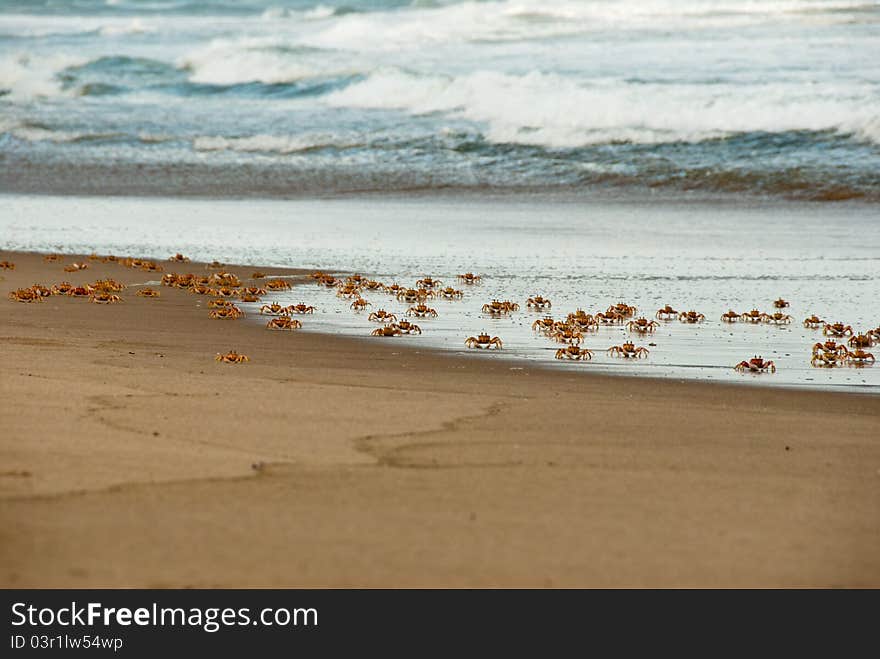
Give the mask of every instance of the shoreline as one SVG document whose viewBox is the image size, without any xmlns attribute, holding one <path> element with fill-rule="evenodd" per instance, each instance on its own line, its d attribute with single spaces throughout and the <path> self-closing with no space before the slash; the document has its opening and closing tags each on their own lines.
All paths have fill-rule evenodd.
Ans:
<svg viewBox="0 0 880 659">
<path fill-rule="evenodd" d="M 472 359 L 369 341 L 306 333 L 267 332 L 247 322 L 210 320 L 196 295 L 162 286 L 159 299 L 138 298 L 127 288 L 121 305 L 99 305 L 67 298 L 26 305 L 5 299 L 8 288 L 65 279 L 77 284 L 108 276 L 132 285 L 144 275 L 115 264 L 97 264 L 71 274 L 35 255 L 1 253 L 0 259 L 17 260 L 15 271 L 2 271 L 5 313 L 0 315 L 1 425 L 8 430 L 0 441 L 0 582 L 4 587 L 511 586 L 875 586 L 880 584 L 877 519 L 880 514 L 880 398 L 856 394 L 735 386 L 563 372 L 530 365 L 511 371 L 508 362 Z M 217 364 L 213 354 L 233 348 L 252 357 L 246 365 Z M 173 272 L 202 271 L 201 265 L 165 264 Z M 233 273 L 248 274 L 254 267 L 227 266 Z"/>
</svg>

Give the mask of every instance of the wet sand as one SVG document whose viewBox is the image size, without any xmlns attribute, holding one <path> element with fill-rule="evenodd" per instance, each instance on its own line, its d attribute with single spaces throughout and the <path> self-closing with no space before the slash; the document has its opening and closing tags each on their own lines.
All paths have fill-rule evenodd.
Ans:
<svg viewBox="0 0 880 659">
<path fill-rule="evenodd" d="M 86 283 L 108 275 L 130 285 L 160 278 L 117 265 L 93 263 L 87 271 L 71 274 L 35 255 L 0 252 L 17 269 L 0 271 L 0 429 L 0 584 L 6 587 L 428 586 L 879 586 L 880 575 L 880 397 L 603 376 L 433 353 L 408 346 L 406 338 L 365 341 L 303 333 L 269 332 L 249 322 L 209 320 L 206 299 L 162 286 L 159 300 L 139 298 L 129 286 L 123 304 L 105 306 L 63 296 L 25 305 L 6 299 L 8 290 L 37 283 Z M 252 358 L 244 365 L 219 364 L 213 356 L 232 348 Z M 201 264 L 164 265 L 171 272 L 207 272 Z M 259 267 L 226 268 L 244 277 Z"/>
</svg>

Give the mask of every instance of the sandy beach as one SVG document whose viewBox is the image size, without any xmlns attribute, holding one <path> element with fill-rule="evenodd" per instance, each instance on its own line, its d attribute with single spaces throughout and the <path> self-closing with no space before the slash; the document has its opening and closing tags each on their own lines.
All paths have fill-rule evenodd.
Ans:
<svg viewBox="0 0 880 659">
<path fill-rule="evenodd" d="M 160 276 L 97 262 L 73 274 L 35 254 L 0 252 L 16 269 L 1 271 L 0 358 L 0 583 L 5 587 L 139 587 L 694 586 L 880 586 L 880 397 L 561 372 L 499 360 L 469 359 L 408 346 L 405 338 L 367 341 L 316 334 L 266 331 L 252 322 L 211 320 L 205 298 L 162 286 L 160 299 L 136 298 L 134 286 Z M 122 304 L 104 306 L 58 295 L 36 304 L 13 303 L 5 293 L 35 283 L 88 283 L 105 276 L 127 283 Z M 251 357 L 247 365 L 220 364 L 213 357 L 232 348 Z M 298 273 L 255 266 L 225 268 L 244 278 L 257 269 L 284 276 Z M 206 273 L 203 264 L 164 264 L 166 271 Z"/>
</svg>

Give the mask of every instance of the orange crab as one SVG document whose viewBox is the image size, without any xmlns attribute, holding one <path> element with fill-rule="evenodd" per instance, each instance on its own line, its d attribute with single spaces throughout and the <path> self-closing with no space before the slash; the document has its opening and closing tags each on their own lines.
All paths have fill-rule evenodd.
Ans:
<svg viewBox="0 0 880 659">
<path fill-rule="evenodd" d="M 637 307 L 626 304 L 621 302 L 610 306 L 606 311 L 607 314 L 617 313 L 624 318 L 629 318 L 635 315 L 637 311 Z"/>
<path fill-rule="evenodd" d="M 403 332 L 397 325 L 392 323 L 383 327 L 373 330 L 370 334 L 371 336 L 384 337 L 392 337 L 399 336 L 403 334 Z"/>
<path fill-rule="evenodd" d="M 398 291 L 397 296 L 398 301 L 409 303 L 423 302 L 429 299 L 433 299 L 436 295 L 434 291 L 422 288 L 416 289 L 402 289 Z"/>
<path fill-rule="evenodd" d="M 457 276 L 458 280 L 465 284 L 472 285 L 476 284 L 481 283 L 482 279 L 482 275 L 476 275 L 472 273 L 464 273 Z"/>
<path fill-rule="evenodd" d="M 595 322 L 602 325 L 623 324 L 625 317 L 621 314 L 617 312 L 612 312 L 608 313 L 598 312 L 594 317 Z"/>
<path fill-rule="evenodd" d="M 119 303 L 123 301 L 121 297 L 117 295 L 104 292 L 95 292 L 89 297 L 89 301 L 93 303 L 106 304 L 110 304 Z"/>
<path fill-rule="evenodd" d="M 519 305 L 513 302 L 507 301 L 500 301 L 494 298 L 491 303 L 484 304 L 482 308 L 482 312 L 491 315 L 504 315 L 519 309 Z"/>
<path fill-rule="evenodd" d="M 46 262 L 58 262 L 63 260 L 63 255 L 55 254 L 44 255 L 43 260 Z"/>
<path fill-rule="evenodd" d="M 316 308 L 316 307 L 303 304 L 301 303 L 288 307 L 291 311 L 300 314 L 313 314 Z"/>
<path fill-rule="evenodd" d="M 773 361 L 765 361 L 761 356 L 754 356 L 753 358 L 747 361 L 743 361 L 736 365 L 733 369 L 742 372 L 747 371 L 756 373 L 767 372 L 775 372 L 776 368 Z"/>
<path fill-rule="evenodd" d="M 814 315 L 804 319 L 803 324 L 805 328 L 813 329 L 817 329 L 821 326 L 825 325 L 826 321 L 820 318 L 814 314 Z"/>
<path fill-rule="evenodd" d="M 370 302 L 362 298 L 359 297 L 350 304 L 350 308 L 355 311 L 362 311 L 367 309 L 367 307 L 371 307 L 372 305 Z"/>
<path fill-rule="evenodd" d="M 7 270 L 14 270 L 15 268 L 15 264 L 9 261 L 3 260 L 5 261 L 0 261 L 0 269 Z"/>
<path fill-rule="evenodd" d="M 425 317 L 437 317 L 437 311 L 434 309 L 426 306 L 426 305 L 422 303 L 411 307 L 406 311 L 406 315 L 424 318 Z"/>
<path fill-rule="evenodd" d="M 64 267 L 64 271 L 70 273 L 75 272 L 89 268 L 89 263 L 78 263 L 74 262 Z"/>
<path fill-rule="evenodd" d="M 550 309 L 552 306 L 552 302 L 548 299 L 546 299 L 540 295 L 536 295 L 536 296 L 528 298 L 526 303 L 528 308 L 541 309 Z"/>
<path fill-rule="evenodd" d="M 840 356 L 844 355 L 847 351 L 846 345 L 836 343 L 834 340 L 828 340 L 824 342 L 818 342 L 813 345 L 812 350 L 813 356 L 824 353 L 834 354 Z"/>
<path fill-rule="evenodd" d="M 853 348 L 867 348 L 873 346 L 876 340 L 868 333 L 866 334 L 860 333 L 852 336 L 847 342 L 848 345 Z"/>
<path fill-rule="evenodd" d="M 431 289 L 438 288 L 443 284 L 440 280 L 433 279 L 430 275 L 416 281 L 416 286 L 419 288 Z"/>
<path fill-rule="evenodd" d="M 659 320 L 674 320 L 680 313 L 668 304 L 667 304 L 656 312 L 655 317 Z"/>
<path fill-rule="evenodd" d="M 275 291 L 280 290 L 287 290 L 291 289 L 291 284 L 283 279 L 273 279 L 265 282 L 265 288 L 269 290 Z"/>
<path fill-rule="evenodd" d="M 778 309 L 786 308 L 790 306 L 789 302 L 780 297 L 780 298 L 773 302 L 773 306 Z"/>
<path fill-rule="evenodd" d="M 285 307 L 277 303 L 271 303 L 273 304 L 264 305 L 260 307 L 259 312 L 260 314 L 277 315 L 290 315 L 290 307 Z"/>
<path fill-rule="evenodd" d="M 497 336 L 493 337 L 485 333 L 480 333 L 477 337 L 472 336 L 466 339 L 465 344 L 468 348 L 478 348 L 489 349 L 493 348 L 498 349 L 502 349 L 503 344 L 501 339 Z"/>
<path fill-rule="evenodd" d="M 290 330 L 299 329 L 302 327 L 302 323 L 298 320 L 292 319 L 288 316 L 283 316 L 270 319 L 265 328 L 272 330 Z"/>
<path fill-rule="evenodd" d="M 438 292 L 438 296 L 448 300 L 452 300 L 461 299 L 463 296 L 463 291 L 455 289 L 451 287 L 446 287 Z"/>
<path fill-rule="evenodd" d="M 40 294 L 36 292 L 31 288 L 24 288 L 15 290 L 9 293 L 8 297 L 12 300 L 25 303 L 42 302 L 43 298 Z"/>
<path fill-rule="evenodd" d="M 69 282 L 65 282 L 67 281 L 52 286 L 51 291 L 52 295 L 65 295 L 69 293 L 73 289 L 73 285 Z"/>
<path fill-rule="evenodd" d="M 244 312 L 232 304 L 228 306 L 217 308 L 210 312 L 209 317 L 213 319 L 238 319 L 244 316 Z"/>
<path fill-rule="evenodd" d="M 171 262 L 184 263 L 191 261 L 189 258 L 179 253 L 177 253 L 167 259 Z"/>
<path fill-rule="evenodd" d="M 579 330 L 560 323 L 555 326 L 553 330 L 548 335 L 559 343 L 567 343 L 575 345 L 579 344 L 583 341 L 583 336 Z"/>
<path fill-rule="evenodd" d="M 780 312 L 776 312 L 772 314 L 765 314 L 764 322 L 777 325 L 788 324 L 790 323 L 792 319 L 790 315 L 784 314 Z"/>
<path fill-rule="evenodd" d="M 823 330 L 823 334 L 836 337 L 851 336 L 853 333 L 852 327 L 839 322 L 831 324 L 825 324 Z"/>
<path fill-rule="evenodd" d="M 215 360 L 226 363 L 234 363 L 236 364 L 250 361 L 249 357 L 243 354 L 240 354 L 231 349 L 228 353 L 224 354 L 217 353 Z"/>
<path fill-rule="evenodd" d="M 577 345 L 570 345 L 566 347 L 558 349 L 555 353 L 555 358 L 559 360 L 566 359 L 583 361 L 592 359 L 593 353 L 587 349 Z"/>
<path fill-rule="evenodd" d="M 705 316 L 702 314 L 692 310 L 693 311 L 683 312 L 679 314 L 679 319 L 681 322 L 690 324 L 701 323 L 705 320 Z"/>
<path fill-rule="evenodd" d="M 643 334 L 652 334 L 660 324 L 654 320 L 650 321 L 643 317 L 638 318 L 638 319 L 630 321 L 626 326 L 628 331 Z"/>
<path fill-rule="evenodd" d="M 213 274 L 206 278 L 199 279 L 199 283 L 206 284 L 213 284 L 225 287 L 239 287 L 242 285 L 240 279 L 234 274 L 227 272 L 219 272 Z"/>
<path fill-rule="evenodd" d="M 79 286 L 70 289 L 67 293 L 68 296 L 77 297 L 89 297 L 94 293 L 94 289 L 89 286 Z"/>
<path fill-rule="evenodd" d="M 112 279 L 106 279 L 104 280 L 99 280 L 92 284 L 92 288 L 98 291 L 105 292 L 119 292 L 125 289 L 127 286 Z"/>
<path fill-rule="evenodd" d="M 730 309 L 729 311 L 721 315 L 721 322 L 733 323 L 740 319 L 741 315 Z"/>
<path fill-rule="evenodd" d="M 751 311 L 742 313 L 741 317 L 743 320 L 754 324 L 757 323 L 763 322 L 767 314 L 760 311 L 756 309 L 752 309 Z"/>
<path fill-rule="evenodd" d="M 532 324 L 532 330 L 547 334 L 554 330 L 555 322 L 552 316 L 544 316 L 546 317 L 535 320 Z"/>
<path fill-rule="evenodd" d="M 621 345 L 609 347 L 606 352 L 612 356 L 618 356 L 626 358 L 636 358 L 647 357 L 649 353 L 648 349 L 643 347 L 637 347 L 631 342 L 626 342 Z"/>
<path fill-rule="evenodd" d="M 875 362 L 875 358 L 873 354 L 865 351 L 860 348 L 858 348 L 852 351 L 848 351 L 844 357 L 846 362 L 856 365 L 863 365 L 872 364 Z"/>
<path fill-rule="evenodd" d="M 397 319 L 396 315 L 388 312 L 383 309 L 379 309 L 379 310 L 372 313 L 368 316 L 368 321 L 379 322 L 392 323 L 398 320 Z"/>
<path fill-rule="evenodd" d="M 149 287 L 147 287 L 140 290 L 136 293 L 137 296 L 142 297 L 153 298 L 160 297 L 160 292 L 153 289 Z"/>
<path fill-rule="evenodd" d="M 404 334 L 421 334 L 422 332 L 420 327 L 405 320 L 402 320 L 396 323 L 396 327 Z"/>
<path fill-rule="evenodd" d="M 212 262 L 206 265 L 206 269 L 220 269 L 226 267 L 226 264 L 220 262 L 216 260 L 213 260 Z"/>
</svg>

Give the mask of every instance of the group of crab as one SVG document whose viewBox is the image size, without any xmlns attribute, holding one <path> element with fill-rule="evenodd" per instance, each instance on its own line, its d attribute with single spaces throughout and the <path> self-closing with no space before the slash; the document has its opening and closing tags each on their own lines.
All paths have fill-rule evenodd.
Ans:
<svg viewBox="0 0 880 659">
<path fill-rule="evenodd" d="M 660 324 L 642 317 L 635 318 L 638 309 L 634 306 L 621 302 L 610 306 L 603 312 L 591 314 L 580 308 L 568 314 L 564 320 L 555 320 L 550 314 L 532 322 L 532 330 L 566 346 L 556 350 L 555 358 L 561 360 L 585 361 L 593 359 L 594 353 L 581 345 L 585 333 L 597 332 L 602 325 L 625 325 L 630 332 L 645 335 L 653 333 Z M 626 341 L 622 344 L 609 347 L 605 352 L 610 356 L 629 358 L 642 358 L 648 356 L 649 350 L 642 346 L 637 346 L 631 341 Z"/>
<path fill-rule="evenodd" d="M 122 298 L 117 293 L 122 291 L 126 286 L 112 279 L 106 279 L 80 286 L 75 286 L 69 282 L 64 281 L 47 288 L 40 284 L 35 284 L 29 287 L 11 291 L 8 296 L 11 300 L 26 303 L 40 302 L 51 296 L 65 296 L 77 298 L 86 298 L 91 302 L 101 304 L 110 304 L 122 302 Z"/>
</svg>

